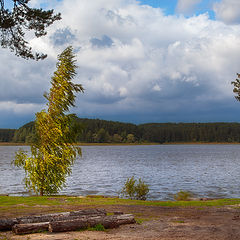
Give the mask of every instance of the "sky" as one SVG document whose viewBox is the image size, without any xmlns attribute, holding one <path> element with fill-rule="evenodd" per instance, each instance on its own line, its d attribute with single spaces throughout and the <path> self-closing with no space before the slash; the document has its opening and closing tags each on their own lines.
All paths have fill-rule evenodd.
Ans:
<svg viewBox="0 0 240 240">
<path fill-rule="evenodd" d="M 97 0 L 93 1 L 85 0 L 30 0 L 31 7 L 42 7 L 48 9 L 54 9 L 62 14 L 62 20 L 55 23 L 48 28 L 48 35 L 37 39 L 29 32 L 26 36 L 33 50 L 49 54 L 48 58 L 42 61 L 25 60 L 17 57 L 7 49 L 0 48 L 0 128 L 17 128 L 30 121 L 35 120 L 35 113 L 45 108 L 46 100 L 42 94 L 49 91 L 51 77 L 56 69 L 57 56 L 69 45 L 73 46 L 77 61 L 78 69 L 74 83 L 81 83 L 85 89 L 85 93 L 77 95 L 75 108 L 70 110 L 79 117 L 94 118 L 135 123 L 158 122 L 240 122 L 240 103 L 235 100 L 232 88 L 231 81 L 236 80 L 236 73 L 240 72 L 240 0 L 134 0 Z"/>
</svg>

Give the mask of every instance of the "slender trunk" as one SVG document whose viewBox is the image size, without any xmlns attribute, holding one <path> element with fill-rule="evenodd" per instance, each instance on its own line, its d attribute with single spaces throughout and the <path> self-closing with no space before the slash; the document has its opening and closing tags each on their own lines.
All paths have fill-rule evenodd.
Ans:
<svg viewBox="0 0 240 240">
<path fill-rule="evenodd" d="M 40 175 L 41 179 L 40 177 L 41 181 L 40 179 L 41 183 L 40 192 L 40 196 L 43 196 L 44 192 L 44 187 L 43 189 L 45 177 L 44 174 L 44 169 L 41 169 L 41 177 Z M 42 159 L 43 165 L 44 163 L 44 156 Z"/>
</svg>

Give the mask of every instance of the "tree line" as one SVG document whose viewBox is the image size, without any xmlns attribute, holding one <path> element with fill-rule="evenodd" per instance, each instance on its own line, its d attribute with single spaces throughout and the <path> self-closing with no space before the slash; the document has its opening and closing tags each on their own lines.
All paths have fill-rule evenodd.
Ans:
<svg viewBox="0 0 240 240">
<path fill-rule="evenodd" d="M 16 131 L 15 129 L 0 129 L 0 142 L 11 142 L 13 139 L 14 135 Z"/>
<path fill-rule="evenodd" d="M 102 120 L 98 119 L 76 118 L 76 125 L 80 133 L 77 135 L 77 142 L 90 143 L 141 143 L 148 142 L 163 143 L 186 142 L 240 142 L 240 123 L 150 123 L 137 125 L 129 123 Z M 16 130 L 14 129 L 0 129 L 0 142 L 33 143 L 35 138 L 35 126 L 34 122 L 30 122 Z"/>
</svg>

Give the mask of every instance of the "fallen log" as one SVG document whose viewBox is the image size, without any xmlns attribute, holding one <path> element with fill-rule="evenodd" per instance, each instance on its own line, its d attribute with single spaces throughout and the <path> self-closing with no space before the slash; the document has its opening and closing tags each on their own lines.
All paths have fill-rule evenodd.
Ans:
<svg viewBox="0 0 240 240">
<path fill-rule="evenodd" d="M 19 218 L 17 218 L 19 224 L 33 223 L 46 222 L 55 221 L 59 221 L 63 220 L 72 219 L 83 216 L 105 216 L 106 214 L 106 210 L 104 209 L 84 209 L 86 210 L 82 210 L 70 212 L 66 212 L 50 214 L 35 216 L 31 216 Z"/>
<path fill-rule="evenodd" d="M 84 216 L 80 218 L 72 220 L 58 221 L 54 221 L 49 223 L 49 231 L 52 232 L 59 232 L 74 231 L 82 229 L 85 229 L 89 227 L 94 227 L 99 224 L 103 225 L 106 229 L 109 228 L 115 228 L 121 225 L 126 224 L 130 224 L 135 223 L 134 215 L 130 214 L 122 214 L 124 215 L 120 215 L 100 216 L 94 216 L 92 217 Z"/>
<path fill-rule="evenodd" d="M 83 216 L 105 216 L 107 212 L 103 209 L 84 209 L 86 210 L 82 210 L 70 212 L 65 212 L 50 214 L 41 215 L 37 216 L 29 216 L 18 218 L 4 219 L 0 219 L 0 231 L 6 231 L 11 230 L 14 225 L 17 224 L 37 223 L 43 222 L 58 221 L 62 220 L 73 219 Z"/>
<path fill-rule="evenodd" d="M 18 222 L 16 218 L 11 218 L 13 219 L 0 219 L 0 231 L 6 231 L 11 230 L 12 226 L 16 224 L 17 222 L 18 224 Z"/>
<path fill-rule="evenodd" d="M 48 231 L 49 226 L 49 222 L 42 222 L 40 223 L 31 223 L 25 224 L 16 224 L 12 227 L 12 231 L 16 234 L 21 235 L 19 234 L 24 234 L 35 233 L 39 232 Z"/>
</svg>

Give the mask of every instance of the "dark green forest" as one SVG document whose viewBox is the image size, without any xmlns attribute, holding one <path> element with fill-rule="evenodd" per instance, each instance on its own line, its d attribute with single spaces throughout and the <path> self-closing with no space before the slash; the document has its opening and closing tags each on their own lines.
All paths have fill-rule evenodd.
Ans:
<svg viewBox="0 0 240 240">
<path fill-rule="evenodd" d="M 167 143 L 196 142 L 240 142 L 240 123 L 152 123 L 136 125 L 135 124 L 118 122 L 95 119 L 87 119 L 77 118 L 76 120 L 81 131 L 77 138 L 77 142 L 90 143 L 142 143 L 146 142 L 163 143 Z M 12 129 L 0 129 L 0 142 L 32 143 L 35 137 L 34 122 L 30 122 L 16 130 Z"/>
<path fill-rule="evenodd" d="M 13 139 L 14 135 L 16 131 L 15 129 L 0 129 L 0 142 L 11 142 Z"/>
</svg>

